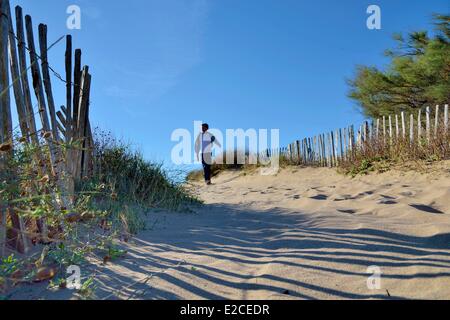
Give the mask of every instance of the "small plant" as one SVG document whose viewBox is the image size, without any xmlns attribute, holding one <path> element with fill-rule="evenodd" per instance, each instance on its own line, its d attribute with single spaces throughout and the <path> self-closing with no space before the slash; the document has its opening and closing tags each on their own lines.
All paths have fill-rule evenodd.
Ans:
<svg viewBox="0 0 450 320">
<path fill-rule="evenodd" d="M 6 278 L 8 277 L 18 270 L 20 266 L 18 259 L 16 259 L 14 255 L 11 255 L 7 257 L 2 259 L 1 258 L 0 269 L 0 277 L 4 277 Z"/>
<path fill-rule="evenodd" d="M 67 280 L 64 278 L 56 278 L 58 279 L 54 279 L 50 280 L 50 282 L 48 288 L 51 289 L 65 289 L 67 286 Z"/>
<path fill-rule="evenodd" d="M 96 287 L 94 283 L 94 277 L 89 277 L 86 281 L 82 283 L 81 287 L 78 291 L 78 294 L 82 300 L 90 300 L 95 299 L 95 291 Z"/>
<path fill-rule="evenodd" d="M 108 241 L 104 241 L 99 244 L 97 248 L 103 256 L 103 263 L 106 264 L 109 262 L 111 262 L 124 257 L 127 253 L 127 251 L 120 249 L 115 245 L 113 244 L 111 239 L 106 240 Z"/>
<path fill-rule="evenodd" d="M 81 265 L 85 263 L 85 256 L 86 252 L 82 248 L 78 247 L 71 248 L 62 243 L 61 243 L 54 248 L 54 249 L 49 251 L 48 256 L 55 263 L 62 267 L 73 265 Z"/>
</svg>

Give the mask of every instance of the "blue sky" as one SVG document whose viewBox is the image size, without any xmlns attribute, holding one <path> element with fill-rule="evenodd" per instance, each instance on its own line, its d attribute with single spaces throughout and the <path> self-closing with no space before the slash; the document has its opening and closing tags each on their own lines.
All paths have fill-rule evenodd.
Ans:
<svg viewBox="0 0 450 320">
<path fill-rule="evenodd" d="M 74 36 L 74 46 L 83 48 L 83 63 L 89 65 L 93 76 L 91 104 L 91 118 L 94 125 L 111 131 L 117 136 L 133 143 L 149 160 L 164 161 L 170 166 L 170 153 L 174 144 L 170 139 L 173 130 L 180 128 L 192 129 L 194 119 L 206 121 L 216 128 L 224 130 L 228 128 L 279 128 L 283 146 L 299 138 L 362 122 L 362 117 L 347 96 L 348 89 L 345 80 L 353 75 L 357 63 L 382 67 L 388 62 L 383 55 L 384 50 L 393 46 L 392 33 L 431 28 L 431 16 L 433 12 L 449 13 L 449 2 L 444 0 L 341 0 L 282 0 L 131 0 L 125 1 L 89 0 L 11 0 L 11 6 L 22 5 L 26 14 L 32 15 L 35 26 L 42 21 L 49 26 L 49 42 L 69 32 Z M 368 30 L 366 26 L 366 8 L 372 4 L 380 5 L 382 12 L 382 30 Z M 66 29 L 67 7 L 73 4 L 80 6 L 82 17 L 81 31 Z M 64 69 L 64 41 L 50 52 L 50 64 L 63 75 Z M 63 84 L 54 79 L 55 99 L 59 105 L 64 104 L 65 94 Z"/>
</svg>

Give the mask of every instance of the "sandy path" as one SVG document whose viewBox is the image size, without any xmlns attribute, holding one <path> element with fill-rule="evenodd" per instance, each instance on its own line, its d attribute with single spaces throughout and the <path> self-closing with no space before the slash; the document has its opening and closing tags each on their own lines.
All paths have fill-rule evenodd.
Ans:
<svg viewBox="0 0 450 320">
<path fill-rule="evenodd" d="M 227 173 L 219 177 L 211 187 L 200 187 L 199 192 L 206 203 L 204 207 L 188 214 L 154 213 L 148 217 L 151 229 L 144 232 L 131 244 L 126 245 L 129 254 L 127 258 L 105 267 L 97 267 L 97 298 L 146 299 L 386 299 L 389 294 L 394 298 L 450 299 L 450 170 L 428 175 L 395 172 L 352 179 L 343 177 L 328 169 L 285 169 L 277 177 L 241 176 L 236 173 Z M 373 265 L 380 267 L 383 274 L 380 290 L 369 290 L 367 286 L 367 268 Z M 121 293 L 113 293 L 121 287 Z"/>
</svg>

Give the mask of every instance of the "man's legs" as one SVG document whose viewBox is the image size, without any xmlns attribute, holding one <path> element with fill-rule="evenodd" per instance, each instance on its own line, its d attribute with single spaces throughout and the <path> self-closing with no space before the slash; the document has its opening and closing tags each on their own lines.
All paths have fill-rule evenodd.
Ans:
<svg viewBox="0 0 450 320">
<path fill-rule="evenodd" d="M 212 182 L 211 181 L 211 175 L 212 155 L 206 154 L 202 154 L 202 161 L 204 172 L 205 181 L 208 183 Z"/>
</svg>

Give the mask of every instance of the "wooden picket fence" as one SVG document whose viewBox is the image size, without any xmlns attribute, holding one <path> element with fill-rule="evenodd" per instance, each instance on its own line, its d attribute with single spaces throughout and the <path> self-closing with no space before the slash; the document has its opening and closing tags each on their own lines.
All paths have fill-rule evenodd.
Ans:
<svg viewBox="0 0 450 320">
<path fill-rule="evenodd" d="M 355 130 L 355 125 L 296 141 L 285 148 L 264 150 L 259 157 L 282 157 L 290 163 L 297 165 L 327 167 L 337 167 L 343 161 L 352 160 L 358 151 L 381 144 L 388 147 L 400 142 L 407 142 L 406 147 L 413 148 L 419 145 L 429 144 L 434 139 L 442 135 L 449 138 L 449 108 L 447 104 L 443 108 L 439 105 L 435 108 L 427 107 L 418 111 L 416 115 L 403 112 L 400 114 L 365 122 Z"/>
<path fill-rule="evenodd" d="M 60 196 L 55 196 L 55 206 L 66 209 L 70 208 L 74 202 L 75 183 L 82 178 L 92 176 L 93 166 L 93 141 L 89 116 L 89 105 L 91 78 L 88 66 L 81 67 L 81 50 L 77 49 L 73 55 L 71 35 L 63 36 L 49 47 L 47 39 L 47 27 L 44 23 L 38 26 L 39 55 L 36 49 L 32 19 L 29 15 L 25 16 L 25 29 L 22 9 L 19 5 L 15 9 L 15 20 L 11 14 L 9 0 L 0 0 L 0 169 L 4 170 L 8 159 L 12 157 L 17 141 L 13 139 L 15 132 L 13 125 L 10 94 L 11 88 L 14 96 L 21 137 L 20 141 L 38 146 L 48 146 L 50 151 L 48 156 L 42 152 L 37 152 L 37 163 L 49 163 L 50 165 L 36 165 L 36 169 L 41 177 L 48 177 L 55 181 L 60 191 Z M 6 246 L 25 254 L 30 248 L 30 238 L 26 228 L 26 223 L 5 200 L 0 200 L 0 256 L 5 252 Z M 61 77 L 51 66 L 48 61 L 48 51 L 64 39 L 66 40 L 65 63 L 65 78 Z M 66 102 L 58 110 L 53 96 L 52 79 L 66 83 Z M 40 232 L 45 239 L 47 230 L 44 221 L 36 221 Z M 31 89 L 32 87 L 37 104 L 33 106 Z M 40 127 L 35 118 L 39 113 Z M 31 86 L 28 77 L 30 72 L 32 81 Z M 29 66 L 26 58 L 29 54 Z"/>
</svg>

